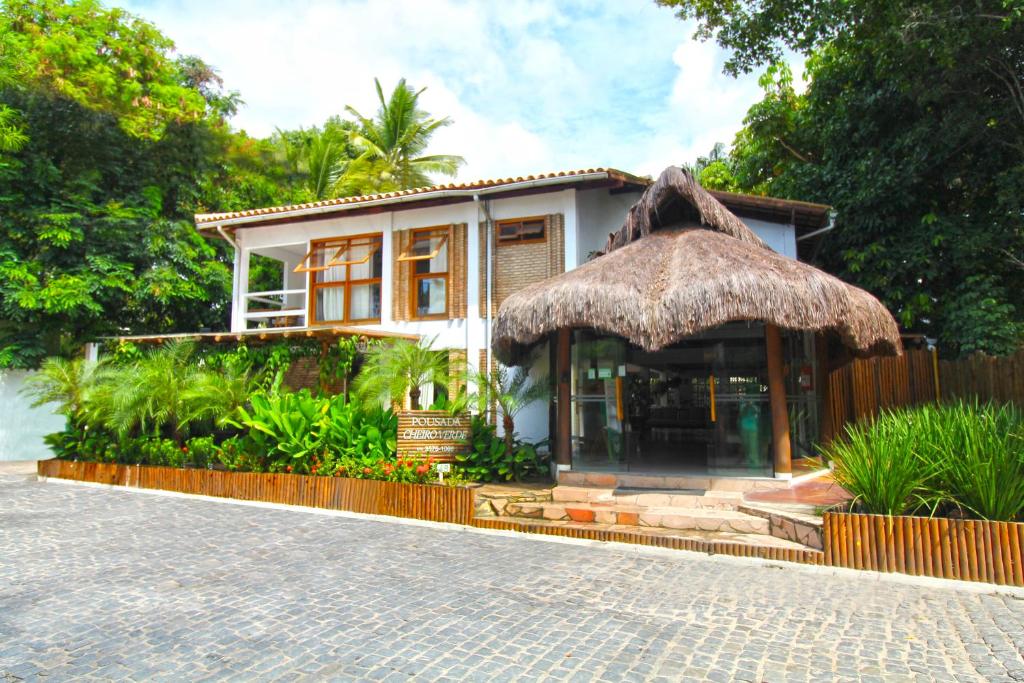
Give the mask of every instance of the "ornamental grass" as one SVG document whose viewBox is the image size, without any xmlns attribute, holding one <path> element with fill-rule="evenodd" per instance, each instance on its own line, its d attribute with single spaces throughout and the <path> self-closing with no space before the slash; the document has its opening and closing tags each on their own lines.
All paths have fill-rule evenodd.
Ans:
<svg viewBox="0 0 1024 683">
<path fill-rule="evenodd" d="M 970 517 L 996 521 L 1020 521 L 1024 515 L 1024 415 L 1013 405 L 999 406 L 989 403 L 961 402 L 937 406 L 932 405 L 883 412 L 874 421 L 849 425 L 844 436 L 825 449 L 825 454 L 835 462 L 835 480 L 853 495 L 852 508 L 869 513 L 892 515 L 922 513 Z"/>
</svg>

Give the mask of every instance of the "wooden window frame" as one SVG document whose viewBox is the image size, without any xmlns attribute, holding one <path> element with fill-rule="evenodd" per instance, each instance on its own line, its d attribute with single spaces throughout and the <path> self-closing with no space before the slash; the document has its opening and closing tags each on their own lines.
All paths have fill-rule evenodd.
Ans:
<svg viewBox="0 0 1024 683">
<path fill-rule="evenodd" d="M 504 219 L 495 221 L 495 244 L 499 246 L 508 246 L 526 244 L 538 244 L 547 242 L 549 232 L 548 225 L 547 216 L 532 216 L 510 219 Z M 503 239 L 501 235 L 501 228 L 510 224 L 521 224 L 530 222 L 540 222 L 543 226 L 543 234 L 540 238 L 522 239 Z"/>
<path fill-rule="evenodd" d="M 451 295 L 450 278 L 452 262 L 452 252 L 449 247 L 446 260 L 446 271 L 437 273 L 426 273 L 416 274 L 414 266 L 410 266 L 409 279 L 409 314 L 410 320 L 424 321 L 431 320 L 449 320 L 451 311 Z M 443 246 L 451 243 L 452 225 L 415 229 L 411 231 L 409 245 L 400 257 L 398 261 L 413 262 L 434 259 Z M 416 314 L 418 309 L 417 300 L 418 282 L 423 279 L 445 279 L 445 309 L 443 313 L 420 316 Z M 437 249 L 427 255 L 412 256 L 412 252 L 417 238 L 423 235 L 433 236 L 438 234 L 443 238 Z"/>
<path fill-rule="evenodd" d="M 344 324 L 379 324 L 382 317 L 350 319 L 352 298 L 351 291 L 354 286 L 379 284 L 381 301 L 379 308 L 383 311 L 383 292 L 382 277 L 351 280 L 351 266 L 367 263 L 376 253 L 382 249 L 383 233 L 369 233 L 358 235 L 312 240 L 308 254 L 294 271 L 308 273 L 308 327 Z M 344 288 L 344 314 L 342 320 L 316 320 L 317 294 L 320 289 L 333 289 Z M 306 265 L 317 249 L 325 245 L 328 249 L 336 243 L 340 246 L 325 266 L 310 267 Z M 316 274 L 334 267 L 345 267 L 345 279 L 326 283 L 316 283 Z M 347 261 L 337 261 L 338 257 L 353 247 L 367 245 L 371 247 L 366 258 Z"/>
<path fill-rule="evenodd" d="M 382 232 L 369 234 L 346 237 L 329 238 L 311 241 L 309 250 L 293 271 L 297 273 L 308 273 L 321 272 L 333 267 L 365 264 L 378 251 L 382 248 Z M 309 261 L 320 246 L 341 242 L 341 244 L 329 261 L 324 266 L 308 266 Z M 354 246 L 361 246 L 364 243 L 373 247 L 366 257 L 358 260 L 344 261 L 338 261 L 339 257 Z M 377 243 L 373 244 L 376 237 Z"/>
</svg>

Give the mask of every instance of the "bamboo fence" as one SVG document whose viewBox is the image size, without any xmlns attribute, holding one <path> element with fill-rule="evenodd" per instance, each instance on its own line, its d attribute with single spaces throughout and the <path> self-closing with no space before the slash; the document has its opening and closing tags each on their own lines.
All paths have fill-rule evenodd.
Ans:
<svg viewBox="0 0 1024 683">
<path fill-rule="evenodd" d="M 1024 586 L 1024 569 L 1022 565 L 1022 550 L 1024 546 L 1024 524 L 975 520 L 838 513 L 825 513 L 824 518 L 824 564 L 831 566 L 1017 586 Z"/>
<path fill-rule="evenodd" d="M 1019 586 L 1024 586 L 1022 555 L 1024 548 L 1024 524 L 941 518 L 899 517 L 845 513 L 825 513 L 823 523 L 823 550 L 762 546 L 725 541 L 719 542 L 593 527 L 536 524 L 531 522 L 474 517 L 474 489 L 287 474 L 264 474 L 52 460 L 38 462 L 39 476 L 141 488 L 378 514 L 454 523 L 477 527 L 632 544 L 761 559 Z"/>
<path fill-rule="evenodd" d="M 473 491 L 467 488 L 399 483 L 348 478 L 224 471 L 57 460 L 48 460 L 37 463 L 40 476 L 254 501 L 258 501 L 463 524 L 470 524 L 473 514 Z"/>
</svg>

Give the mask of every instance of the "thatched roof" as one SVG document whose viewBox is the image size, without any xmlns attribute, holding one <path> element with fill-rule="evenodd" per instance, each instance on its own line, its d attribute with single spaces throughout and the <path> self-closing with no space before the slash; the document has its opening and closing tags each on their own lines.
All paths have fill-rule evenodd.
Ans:
<svg viewBox="0 0 1024 683">
<path fill-rule="evenodd" d="M 610 235 L 602 253 L 606 253 L 647 235 L 661 226 L 673 223 L 673 217 L 688 213 L 687 209 L 695 210 L 700 223 L 744 242 L 768 249 L 767 245 L 737 217 L 700 185 L 688 170 L 673 166 L 664 170 L 656 182 L 647 188 L 641 197 L 630 209 L 622 227 Z"/>
<path fill-rule="evenodd" d="M 500 359 L 510 361 L 520 349 L 561 328 L 592 328 L 623 337 L 643 349 L 656 350 L 731 321 L 759 320 L 792 330 L 833 331 L 855 356 L 901 354 L 899 330 L 891 314 L 874 296 L 813 267 L 774 252 L 735 216 L 698 185 L 688 172 L 675 168 L 667 170 L 630 211 L 623 229 L 610 236 L 605 254 L 573 270 L 525 288 L 508 297 L 500 307 L 493 329 L 494 347 Z M 661 224 L 672 216 L 684 218 L 673 225 Z"/>
</svg>

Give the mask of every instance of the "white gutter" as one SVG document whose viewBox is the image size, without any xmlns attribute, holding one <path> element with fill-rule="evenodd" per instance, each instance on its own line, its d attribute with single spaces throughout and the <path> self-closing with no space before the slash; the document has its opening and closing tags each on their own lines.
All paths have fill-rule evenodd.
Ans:
<svg viewBox="0 0 1024 683">
<path fill-rule="evenodd" d="M 489 375 L 492 365 L 492 326 L 493 322 L 492 309 L 493 271 L 493 220 L 489 210 L 489 204 L 486 200 L 482 206 L 485 217 L 486 247 L 485 253 L 486 257 L 486 325 L 485 329 L 486 351 L 486 365 L 485 370 Z"/>
<path fill-rule="evenodd" d="M 607 179 L 610 174 L 606 171 L 600 171 L 575 175 L 536 179 L 473 189 L 447 189 L 345 204 L 335 204 L 316 207 L 300 208 L 286 211 L 209 221 L 196 224 L 199 229 L 207 229 L 215 226 L 223 237 L 222 227 L 289 218 L 347 211 L 367 207 L 414 202 L 433 199 L 466 197 L 471 198 L 479 195 L 501 193 L 511 191 L 594 180 Z"/>
<path fill-rule="evenodd" d="M 836 211 L 830 211 L 828 215 L 829 217 L 827 225 L 824 227 L 796 238 L 797 242 L 812 238 L 829 232 L 834 229 L 835 225 Z"/>
</svg>

